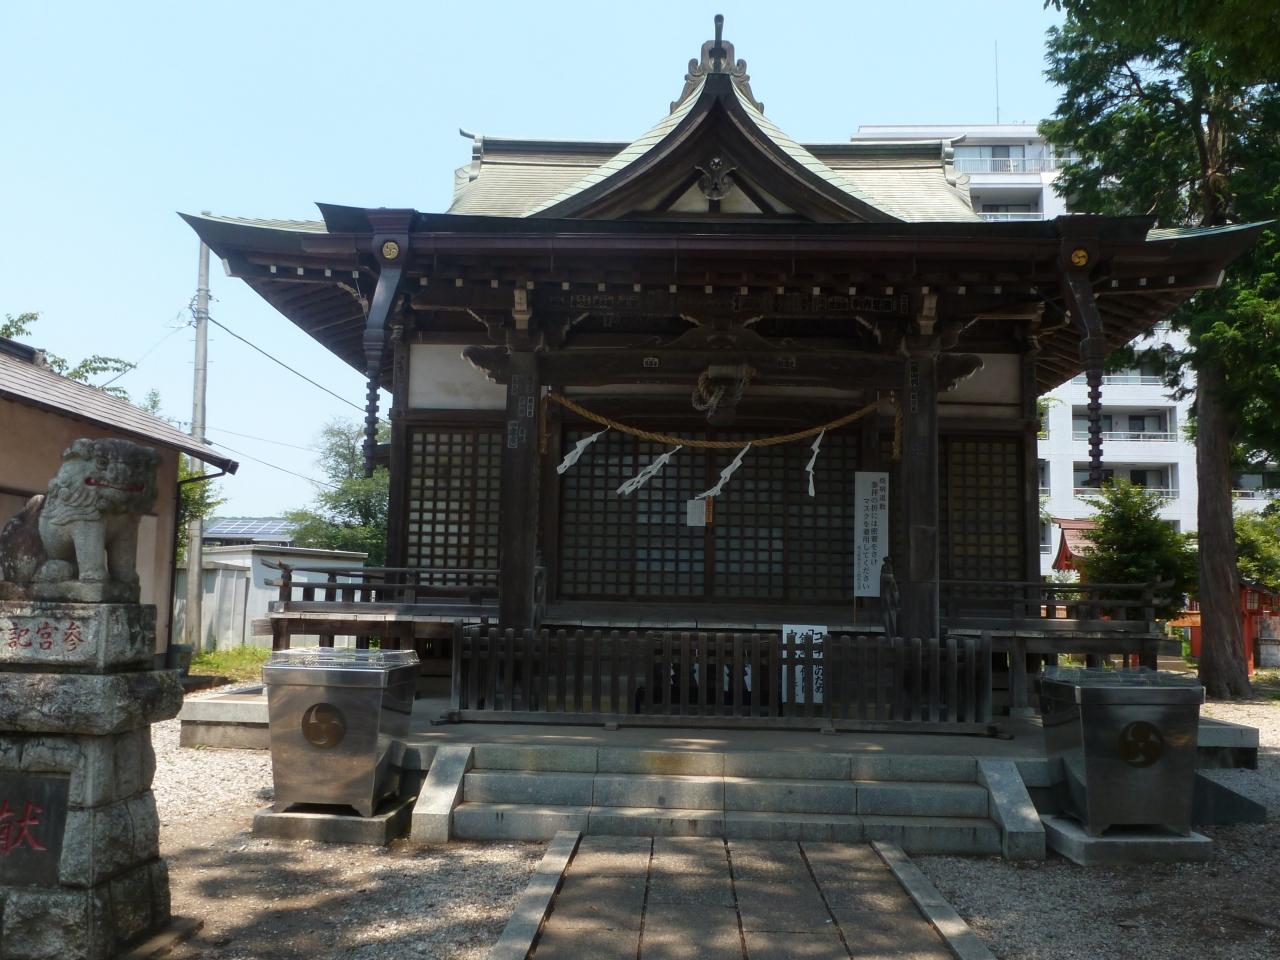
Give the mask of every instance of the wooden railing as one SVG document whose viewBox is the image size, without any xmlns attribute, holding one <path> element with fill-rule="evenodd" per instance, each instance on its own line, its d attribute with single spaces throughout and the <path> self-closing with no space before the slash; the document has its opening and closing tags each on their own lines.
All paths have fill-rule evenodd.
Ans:
<svg viewBox="0 0 1280 960">
<path fill-rule="evenodd" d="M 453 710 L 461 720 L 569 722 L 632 722 L 641 725 L 705 725 L 718 721 L 732 725 L 834 727 L 860 729 L 903 728 L 985 732 L 991 720 L 991 638 L 961 637 L 943 640 L 837 635 L 815 640 L 812 634 L 716 633 L 660 631 L 504 630 L 482 626 L 459 626 L 454 641 Z"/>
<path fill-rule="evenodd" d="M 479 604 L 498 599 L 498 570 L 483 568 L 434 568 L 366 567 L 339 568 L 295 566 L 279 562 L 263 561 L 269 566 L 281 571 L 281 576 L 267 581 L 267 585 L 278 587 L 278 600 L 283 602 L 368 603 L 410 604 L 442 601 Z M 324 581 L 293 578 L 296 573 L 325 575 Z"/>
<path fill-rule="evenodd" d="M 1131 584 L 1067 583 L 958 580 L 943 580 L 940 585 L 942 618 L 948 623 L 959 624 L 967 620 L 997 626 L 997 621 L 1010 621 L 1023 626 L 1032 621 L 1072 621 L 1075 629 L 1086 623 L 1095 629 L 1121 632 L 1151 630 L 1158 609 L 1169 604 L 1169 597 L 1161 595 L 1173 585 L 1171 581 Z"/>
</svg>

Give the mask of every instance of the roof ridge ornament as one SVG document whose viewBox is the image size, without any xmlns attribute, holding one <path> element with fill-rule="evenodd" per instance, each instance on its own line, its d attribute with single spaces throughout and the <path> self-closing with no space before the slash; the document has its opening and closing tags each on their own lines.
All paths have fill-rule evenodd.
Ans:
<svg viewBox="0 0 1280 960">
<path fill-rule="evenodd" d="M 701 59 L 691 59 L 685 79 L 685 85 L 678 99 L 671 104 L 670 112 L 674 112 L 692 93 L 703 78 L 713 74 L 724 74 L 729 76 L 734 84 L 756 110 L 764 112 L 763 103 L 757 100 L 752 93 L 745 60 L 734 60 L 733 44 L 722 39 L 724 16 L 717 13 L 714 19 L 715 29 L 714 39 L 704 42 L 701 49 Z"/>
</svg>

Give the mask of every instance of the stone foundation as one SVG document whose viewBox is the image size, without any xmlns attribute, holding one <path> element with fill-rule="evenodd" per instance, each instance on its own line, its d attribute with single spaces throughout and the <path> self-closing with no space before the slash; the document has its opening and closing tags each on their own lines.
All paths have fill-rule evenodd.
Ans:
<svg viewBox="0 0 1280 960">
<path fill-rule="evenodd" d="M 149 724 L 176 716 L 183 696 L 176 671 L 140 669 L 153 661 L 155 610 L 135 604 L 50 603 L 21 600 L 0 603 L 0 957 L 11 960 L 107 960 L 125 945 L 170 922 L 168 873 L 159 855 L 159 824 L 151 786 L 156 769 Z"/>
</svg>

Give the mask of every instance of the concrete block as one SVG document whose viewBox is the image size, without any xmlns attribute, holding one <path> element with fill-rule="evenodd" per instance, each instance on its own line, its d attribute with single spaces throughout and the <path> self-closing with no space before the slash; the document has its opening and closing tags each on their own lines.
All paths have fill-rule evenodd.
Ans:
<svg viewBox="0 0 1280 960">
<path fill-rule="evenodd" d="M 473 762 L 472 746 L 451 744 L 440 747 L 420 791 L 412 812 L 411 840 L 418 844 L 446 843 L 450 838 L 453 811 L 461 799 L 464 777 Z"/>
<path fill-rule="evenodd" d="M 0 611 L 0 634 L 17 640 L 0 646 L 0 665 L 19 664 L 24 668 L 59 670 L 68 669 L 98 671 L 134 669 L 151 666 L 155 645 L 156 608 L 152 605 L 121 603 L 86 603 L 10 601 Z"/>
<path fill-rule="evenodd" d="M 569 869 L 569 873 L 586 872 L 599 876 L 628 876 L 644 878 L 648 873 L 653 841 L 643 837 L 611 837 L 589 836 L 582 838 Z"/>
<path fill-rule="evenodd" d="M 152 794 L 148 792 L 133 798 L 90 809 L 74 808 L 68 810 L 59 867 L 59 882 L 66 887 L 93 887 L 158 856 L 159 826 Z"/>
<path fill-rule="evenodd" d="M 691 875 L 684 873 L 653 873 L 648 878 L 648 896 L 649 910 L 653 912 L 655 904 L 696 904 L 701 906 L 732 907 L 734 903 L 733 881 L 727 868 L 717 875 Z"/>
<path fill-rule="evenodd" d="M 220 696 L 185 701 L 177 717 L 184 722 L 224 723 L 231 724 L 267 724 L 269 719 L 267 696 L 250 696 L 243 694 L 226 694 Z"/>
<path fill-rule="evenodd" d="M 253 821 L 253 832 L 255 836 L 289 840 L 308 840 L 317 842 L 384 845 L 409 833 L 414 803 L 414 797 L 402 797 L 385 800 L 372 817 L 367 818 L 334 810 L 348 808 L 329 808 L 317 805 L 299 805 L 279 814 L 269 806 L 256 811 Z"/>
<path fill-rule="evenodd" d="M 856 813 L 863 815 L 950 817 L 987 817 L 989 804 L 987 790 L 972 783 L 877 782 L 857 782 Z"/>
<path fill-rule="evenodd" d="M 720 837 L 724 835 L 725 818 L 722 809 L 677 809 L 628 806 L 624 807 L 592 806 L 587 827 L 589 833 L 628 836 L 679 837 Z"/>
<path fill-rule="evenodd" d="M 183 692 L 176 671 L 142 671 L 104 675 L 88 674 L 0 673 L 0 728 L 17 732 L 104 735 L 126 732 L 176 716 L 182 704 Z"/>
<path fill-rule="evenodd" d="M 589 774 L 511 771 L 503 770 L 471 770 L 464 779 L 463 802 L 524 803 L 546 805 L 591 805 L 593 792 L 593 776 Z"/>
<path fill-rule="evenodd" d="M 597 747 L 551 745 L 543 746 L 526 746 L 488 743 L 475 745 L 475 768 L 480 769 L 490 769 L 547 772 L 566 772 L 595 773 L 597 768 Z"/>
<path fill-rule="evenodd" d="M 900 754 L 854 754 L 850 756 L 852 780 L 925 781 L 974 782 L 976 775 L 976 759 L 971 756 L 935 756 Z"/>
<path fill-rule="evenodd" d="M 1097 837 L 1090 837 L 1076 821 L 1064 817 L 1051 816 L 1043 818 L 1048 847 L 1081 866 L 1095 866 L 1163 862 L 1206 861 L 1212 856 L 1212 844 L 1209 838 L 1194 832 L 1186 837 L 1152 830 L 1130 830 Z"/>
<path fill-rule="evenodd" d="M 720 777 L 724 776 L 725 754 L 719 753 L 668 751 L 655 751 L 627 748 L 600 748 L 597 769 L 599 773 L 612 773 Z"/>
<path fill-rule="evenodd" d="M 1265 823 L 1267 818 L 1267 810 L 1264 805 L 1201 773 L 1197 773 L 1195 778 L 1192 823 L 1198 826 L 1243 823 Z"/>
<path fill-rule="evenodd" d="M 266 722 L 249 724 L 183 720 L 180 730 L 180 746 L 190 748 L 201 747 L 227 749 L 247 749 L 268 750 L 270 746 L 269 726 Z"/>
<path fill-rule="evenodd" d="M 489 953 L 490 960 L 525 960 L 533 950 L 534 942 L 550 910 L 552 901 L 567 866 L 573 856 L 580 837 L 578 831 L 562 831 L 555 834 L 498 940 Z"/>
<path fill-rule="evenodd" d="M 567 871 L 553 905 L 552 922 L 556 927 L 603 927 L 611 929 L 640 929 L 646 898 L 646 877 L 598 876 L 579 871 Z"/>
<path fill-rule="evenodd" d="M 904 890 L 958 960 L 995 960 L 994 956 L 919 868 L 912 864 L 901 849 L 891 844 L 876 843 L 872 846 L 882 858 Z"/>
<path fill-rule="evenodd" d="M 852 782 L 833 780 L 813 781 L 799 780 L 733 779 L 725 778 L 724 785 L 726 810 L 742 810 L 771 811 L 779 813 L 823 813 L 852 814 L 856 812 L 856 787 Z"/>
<path fill-rule="evenodd" d="M 458 807 L 453 814 L 453 838 L 480 840 L 522 840 L 535 841 L 550 840 L 560 831 L 583 832 L 588 826 L 590 808 L 585 806 L 542 806 L 519 804 L 495 804 L 469 803 Z"/>
<path fill-rule="evenodd" d="M 421 744 L 407 743 L 405 747 L 402 762 L 404 770 L 426 771 L 430 768 L 438 748 L 436 744 Z"/>
<path fill-rule="evenodd" d="M 732 839 L 781 841 L 798 841 L 805 840 L 852 843 L 861 842 L 864 836 L 862 818 L 850 815 L 759 812 L 730 810 L 725 813 L 725 834 Z"/>
<path fill-rule="evenodd" d="M 1063 777 L 1061 758 L 1033 757 L 1031 758 L 1020 758 L 1013 761 L 1024 784 L 1029 790 L 1034 789 L 1049 788 L 1062 781 Z"/>
<path fill-rule="evenodd" d="M 1001 851 L 1001 835 L 998 827 L 990 820 L 974 818 L 862 816 L 866 840 L 892 843 L 913 854 L 948 854 L 982 856 L 987 855 L 998 856 Z"/>
<path fill-rule="evenodd" d="M 850 780 L 851 760 L 847 755 L 806 752 L 794 753 L 742 752 L 724 754 L 724 773 L 725 777 L 780 778 L 802 780 Z"/>
<path fill-rule="evenodd" d="M 987 789 L 989 796 L 989 815 L 1002 829 L 1002 855 L 1008 860 L 1043 860 L 1046 854 L 1045 835 L 1039 816 L 1020 774 L 1018 765 L 1010 760 L 983 758 L 978 761 L 978 782 Z"/>
<path fill-rule="evenodd" d="M 691 809 L 724 811 L 725 802 L 725 782 L 720 776 L 679 776 L 615 775 L 597 774 L 594 783 L 593 805 L 599 807 L 648 807 L 670 809 Z"/>
</svg>

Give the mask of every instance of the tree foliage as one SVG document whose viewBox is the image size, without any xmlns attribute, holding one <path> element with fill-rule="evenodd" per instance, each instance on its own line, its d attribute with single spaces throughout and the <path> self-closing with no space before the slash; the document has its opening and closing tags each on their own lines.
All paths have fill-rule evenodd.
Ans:
<svg viewBox="0 0 1280 960">
<path fill-rule="evenodd" d="M 188 540 L 188 524 L 190 520 L 198 518 L 202 520 L 208 519 L 227 500 L 219 495 L 220 490 L 216 481 L 184 482 L 202 476 L 206 470 L 203 464 L 184 456 L 178 460 L 178 545 L 175 560 L 180 564 L 185 562 Z M 161 412 L 161 397 L 157 390 L 151 389 L 138 407 L 153 415 L 165 419 Z"/>
<path fill-rule="evenodd" d="M 1081 158 L 1060 174 L 1058 188 L 1077 212 L 1150 215 L 1162 226 L 1219 226 L 1272 219 L 1280 215 L 1280 7 L 1243 0 L 1051 0 L 1067 16 L 1048 36 L 1047 76 L 1061 87 L 1059 105 L 1040 130 L 1051 142 Z M 1239 624 L 1230 488 L 1240 449 L 1255 461 L 1280 458 L 1280 241 L 1270 228 L 1257 245 L 1233 265 L 1220 289 L 1198 293 L 1170 317 L 1188 335 L 1187 351 L 1165 350 L 1142 359 L 1160 364 L 1173 384 L 1190 391 L 1189 371 L 1195 376 L 1201 561 L 1200 581 L 1206 648 L 1200 674 L 1212 696 L 1238 696 L 1248 693 Z"/>
<path fill-rule="evenodd" d="M 1089 534 L 1093 547 L 1080 558 L 1081 574 L 1085 582 L 1118 584 L 1172 581 L 1172 586 L 1161 593 L 1171 601 L 1157 610 L 1159 616 L 1167 618 L 1175 615 L 1184 608 L 1185 597 L 1195 592 L 1197 557 L 1192 538 L 1177 531 L 1158 515 L 1165 499 L 1141 486 L 1120 480 L 1107 482 L 1096 497 L 1085 498 L 1094 511 L 1095 528 Z"/>
<path fill-rule="evenodd" d="M 135 364 L 117 357 L 94 354 L 74 363 L 58 355 L 44 351 L 44 362 L 56 373 L 79 382 L 88 383 L 90 379 L 107 373 L 122 374 L 134 369 Z M 6 313 L 4 320 L 0 322 L 0 336 L 12 339 L 30 336 L 33 326 L 39 319 L 38 312 L 27 312 L 14 316 Z M 128 400 L 128 393 L 120 387 L 107 386 L 102 388 L 105 392 Z"/>
<path fill-rule="evenodd" d="M 385 468 L 378 467 L 371 478 L 364 477 L 363 428 L 358 422 L 334 421 L 325 426 L 318 437 L 317 446 L 320 453 L 317 463 L 330 486 L 318 490 L 310 507 L 287 512 L 285 517 L 295 524 L 294 540 L 300 545 L 327 549 L 360 551 L 368 554 L 367 563 L 374 566 L 385 564 L 388 505 L 389 474 Z"/>
<path fill-rule="evenodd" d="M 1260 512 L 1242 512 L 1235 517 L 1235 529 L 1239 570 L 1243 579 L 1260 584 L 1272 590 L 1280 591 L 1280 518 L 1272 506 Z"/>
</svg>

